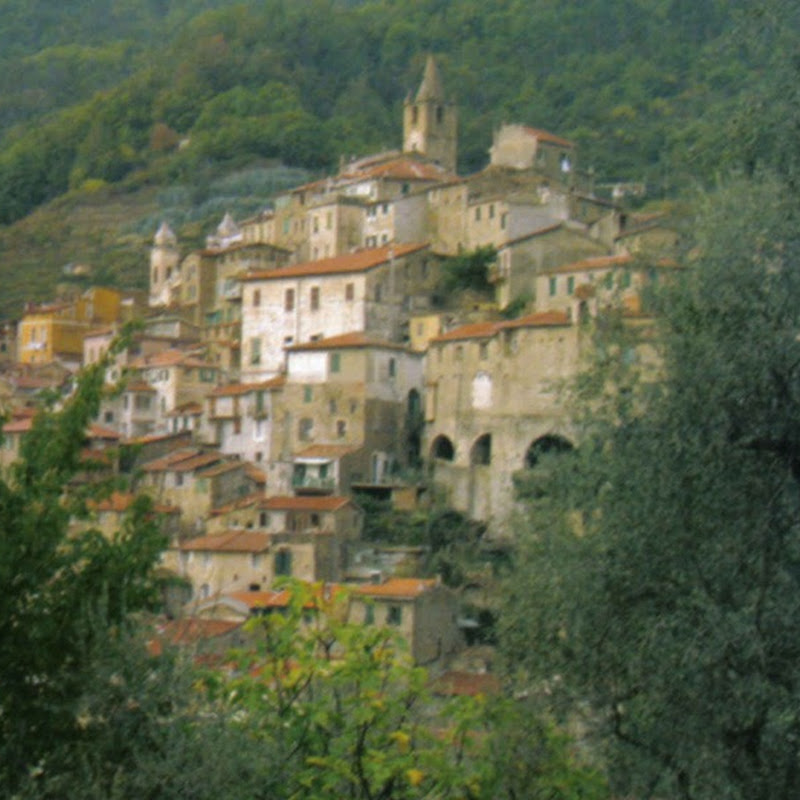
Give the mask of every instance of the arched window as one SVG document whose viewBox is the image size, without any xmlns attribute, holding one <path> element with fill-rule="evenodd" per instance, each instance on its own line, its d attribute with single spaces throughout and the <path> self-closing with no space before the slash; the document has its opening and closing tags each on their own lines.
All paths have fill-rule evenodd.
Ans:
<svg viewBox="0 0 800 800">
<path fill-rule="evenodd" d="M 471 465 L 489 465 L 491 462 L 491 449 L 492 439 L 491 434 L 483 434 L 475 440 L 470 453 L 470 461 Z"/>
<path fill-rule="evenodd" d="M 548 434 L 538 439 L 531 443 L 526 452 L 525 459 L 525 466 L 529 468 L 535 467 L 544 456 L 555 455 L 568 452 L 574 449 L 572 443 L 564 437 L 554 434 Z"/>
<path fill-rule="evenodd" d="M 433 458 L 446 461 L 454 461 L 455 451 L 452 441 L 446 436 L 440 435 L 432 442 L 431 453 Z"/>
</svg>

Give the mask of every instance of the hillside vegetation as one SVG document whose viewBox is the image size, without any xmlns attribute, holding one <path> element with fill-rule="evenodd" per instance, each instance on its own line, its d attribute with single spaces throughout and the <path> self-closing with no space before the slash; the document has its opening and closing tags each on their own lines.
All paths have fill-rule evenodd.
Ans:
<svg viewBox="0 0 800 800">
<path fill-rule="evenodd" d="M 777 1 L 752 10 L 747 3 L 712 0 L 591 0 L 574 7 L 549 0 L 506 0 L 488 5 L 469 0 L 268 1 L 181 0 L 82 0 L 68 7 L 50 0 L 2 0 L 0 12 L 0 224 L 9 225 L 68 191 L 75 202 L 89 195 L 91 208 L 110 185 L 122 185 L 131 198 L 143 187 L 183 187 L 188 204 L 207 201 L 209 182 L 217 176 L 265 161 L 319 171 L 332 168 L 341 156 L 399 146 L 402 99 L 418 85 L 426 52 L 437 54 L 447 89 L 460 108 L 460 170 L 469 171 L 483 166 L 494 126 L 509 120 L 554 130 L 579 142 L 583 167 L 593 168 L 598 180 L 647 180 L 652 194 L 670 193 L 690 179 L 708 181 L 733 162 L 754 169 L 782 133 L 762 83 L 768 75 L 774 91 L 775 59 L 794 46 L 793 6 Z M 58 205 L 46 225 L 14 230 L 2 239 L 3 279 L 37 261 L 40 273 L 53 276 L 48 248 L 56 248 L 65 232 Z M 133 251 L 105 230 L 88 234 L 108 240 L 97 254 L 110 277 L 128 276 Z M 80 238 L 68 242 L 60 262 L 90 258 Z M 7 314 L 18 300 L 13 284 L 0 312 Z M 790 69 L 783 92 L 796 92 Z M 48 239 L 45 251 L 36 248 L 36 237 Z"/>
</svg>

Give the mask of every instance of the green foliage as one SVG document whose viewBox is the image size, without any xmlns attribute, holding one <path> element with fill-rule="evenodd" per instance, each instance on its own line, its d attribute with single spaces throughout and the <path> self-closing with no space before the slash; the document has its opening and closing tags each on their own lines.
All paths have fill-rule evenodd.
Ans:
<svg viewBox="0 0 800 800">
<path fill-rule="evenodd" d="M 750 11 L 749 5 L 702 0 L 689 8 L 673 0 L 594 0 L 568 11 L 546 0 L 477 6 L 470 0 L 447 4 L 394 2 L 233 2 L 226 0 L 132 3 L 84 0 L 80 14 L 68 14 L 46 0 L 31 4 L 7 0 L 0 25 L 0 138 L 3 144 L 0 177 L 21 175 L 19 187 L 0 194 L 0 221 L 16 220 L 44 201 L 89 178 L 116 181 L 141 169 L 152 169 L 165 157 L 187 162 L 187 153 L 167 154 L 148 145 L 153 126 L 158 122 L 192 142 L 191 170 L 205 163 L 268 156 L 308 168 L 330 167 L 338 157 L 399 144 L 401 101 L 419 82 L 426 51 L 438 54 L 449 94 L 459 100 L 461 169 L 470 171 L 484 166 L 493 128 L 508 119 L 544 127 L 576 140 L 582 149 L 580 163 L 602 178 L 645 179 L 669 190 L 686 175 L 709 180 L 721 166 L 762 163 L 776 141 L 788 139 L 793 126 L 774 114 L 775 102 L 796 91 L 795 68 L 785 55 L 796 49 L 796 9 L 786 0 L 775 0 Z M 34 168 L 48 159 L 48 146 L 36 133 L 52 125 L 60 143 L 57 181 Z M 761 77 L 782 74 L 784 93 L 774 94 Z M 83 123 L 76 141 L 72 122 L 77 115 Z M 23 22 L 38 19 L 36 32 Z M 22 151 L 12 145 L 27 140 Z"/>
<path fill-rule="evenodd" d="M 0 576 L 4 589 L 0 603 L 0 670 L 4 676 L 0 689 L 0 783 L 4 794 L 48 753 L 54 742 L 66 742 L 77 732 L 78 701 L 92 679 L 95 659 L 119 634 L 132 612 L 152 605 L 158 599 L 150 569 L 164 543 L 144 498 L 135 504 L 124 527 L 111 542 L 94 531 L 68 536 L 70 516 L 85 514 L 85 501 L 103 488 L 73 482 L 85 468 L 81 456 L 87 425 L 97 416 L 105 362 L 86 369 L 75 392 L 60 411 L 45 410 L 38 415 L 21 451 L 22 460 L 0 479 Z"/>
<path fill-rule="evenodd" d="M 489 268 L 495 262 L 497 255 L 496 249 L 490 245 L 477 248 L 471 252 L 447 258 L 442 265 L 441 291 L 447 295 L 462 291 L 471 291 L 488 294 L 492 290 L 489 281 Z"/>
<path fill-rule="evenodd" d="M 795 194 L 779 180 L 763 176 L 756 181 L 735 181 L 706 200 L 688 273 L 660 294 L 660 380 L 636 381 L 637 365 L 622 358 L 623 346 L 613 342 L 600 352 L 605 364 L 580 385 L 588 402 L 579 451 L 550 463 L 548 476 L 531 503 L 531 528 L 523 540 L 503 619 L 505 651 L 533 679 L 546 681 L 554 701 L 571 697 L 575 708 L 592 708 L 587 722 L 603 735 L 617 791 L 634 795 L 688 798 L 791 798 L 800 792 L 796 744 L 800 726 L 800 648 L 800 431 L 798 427 L 800 264 L 800 213 Z"/>
</svg>

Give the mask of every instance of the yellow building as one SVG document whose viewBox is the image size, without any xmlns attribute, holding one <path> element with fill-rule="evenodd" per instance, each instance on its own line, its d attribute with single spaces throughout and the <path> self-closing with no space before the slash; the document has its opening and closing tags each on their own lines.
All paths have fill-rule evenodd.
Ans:
<svg viewBox="0 0 800 800">
<path fill-rule="evenodd" d="M 123 308 L 123 295 L 119 291 L 103 288 L 91 288 L 78 298 L 37 306 L 29 306 L 19 323 L 18 334 L 18 361 L 24 364 L 43 364 L 59 360 L 79 364 L 83 354 L 83 336 L 96 325 L 112 323 L 120 319 Z"/>
</svg>

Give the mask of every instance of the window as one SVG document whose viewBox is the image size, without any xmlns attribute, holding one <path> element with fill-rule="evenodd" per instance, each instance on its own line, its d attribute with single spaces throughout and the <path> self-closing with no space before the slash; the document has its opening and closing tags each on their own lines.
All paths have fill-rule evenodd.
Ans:
<svg viewBox="0 0 800 800">
<path fill-rule="evenodd" d="M 381 207 L 382 214 L 384 215 L 388 215 L 389 213 L 389 204 L 387 203 L 383 203 Z"/>
<path fill-rule="evenodd" d="M 387 610 L 386 621 L 388 625 L 397 626 L 402 625 L 402 607 L 398 605 L 390 605 Z"/>
<path fill-rule="evenodd" d="M 337 420 L 336 427 L 336 432 L 337 438 L 344 438 L 347 433 L 347 424 L 345 420 Z"/>
<path fill-rule="evenodd" d="M 106 411 L 104 414 L 104 422 L 107 423 L 113 423 L 114 419 L 114 416 L 112 411 Z"/>
<path fill-rule="evenodd" d="M 480 221 L 481 219 L 481 207 L 479 206 L 475 208 L 475 221 Z"/>
<path fill-rule="evenodd" d="M 303 418 L 299 420 L 298 433 L 298 438 L 302 441 L 308 441 L 312 438 L 313 428 L 313 419 L 309 418 Z"/>
<path fill-rule="evenodd" d="M 507 213 L 503 213 L 500 217 L 500 228 L 504 230 L 506 229 L 507 223 Z"/>
<path fill-rule="evenodd" d="M 294 310 L 295 302 L 295 294 L 294 289 L 289 289 L 285 290 L 284 305 L 284 311 L 290 312 Z"/>
<path fill-rule="evenodd" d="M 552 297 L 557 294 L 557 277 L 549 277 L 549 295 Z"/>
<path fill-rule="evenodd" d="M 347 283 L 345 287 L 345 301 L 353 301 L 355 296 L 354 285 L 353 283 Z"/>
<path fill-rule="evenodd" d="M 625 289 L 630 288 L 632 280 L 631 274 L 630 270 L 625 270 L 622 274 L 620 282 L 620 288 Z"/>
<path fill-rule="evenodd" d="M 319 309 L 320 301 L 320 288 L 317 286 L 315 286 L 310 288 L 310 307 L 313 312 Z"/>
<path fill-rule="evenodd" d="M 613 279 L 614 277 L 612 272 L 608 272 L 604 278 L 604 285 L 607 290 L 613 289 Z"/>
<path fill-rule="evenodd" d="M 382 287 L 380 283 L 375 286 L 374 294 L 375 302 L 381 302 L 382 296 Z"/>
<path fill-rule="evenodd" d="M 269 514 L 265 511 L 261 511 L 259 514 L 259 526 L 263 528 L 268 526 L 269 522 Z"/>
<path fill-rule="evenodd" d="M 303 398 L 305 403 L 311 402 L 313 398 L 313 388 L 309 385 L 304 386 Z"/>
<path fill-rule="evenodd" d="M 481 342 L 479 345 L 479 357 L 482 361 L 488 359 L 489 347 L 489 342 Z"/>
<path fill-rule="evenodd" d="M 260 290 L 254 290 L 252 297 L 252 304 L 254 308 L 260 306 L 261 299 L 261 295 Z"/>
<path fill-rule="evenodd" d="M 184 480 L 184 476 L 180 473 L 176 473 L 175 476 L 175 485 L 178 487 L 183 486 Z"/>
<path fill-rule="evenodd" d="M 567 280 L 567 294 L 571 296 L 574 292 L 575 286 L 575 280 L 574 276 L 569 276 Z"/>
<path fill-rule="evenodd" d="M 339 373 L 341 368 L 341 353 L 330 353 L 330 373 Z"/>
<path fill-rule="evenodd" d="M 388 362 L 388 376 L 393 379 L 396 375 L 396 361 L 394 358 L 390 358 Z"/>
<path fill-rule="evenodd" d="M 495 208 L 494 204 L 490 204 L 488 208 L 488 215 L 489 219 L 493 219 L 495 216 Z"/>
<path fill-rule="evenodd" d="M 463 345 L 457 345 L 455 349 L 454 356 L 455 361 L 463 361 Z"/>
<path fill-rule="evenodd" d="M 327 231 L 332 229 L 333 219 L 333 215 L 331 211 L 328 211 L 326 215 L 326 227 Z"/>
<path fill-rule="evenodd" d="M 444 117 L 444 110 L 442 106 L 436 106 L 436 120 L 437 124 L 442 124 Z"/>
<path fill-rule="evenodd" d="M 292 555 L 290 550 L 286 549 L 283 549 L 276 552 L 274 564 L 274 574 L 277 576 L 290 576 L 292 573 Z"/>
<path fill-rule="evenodd" d="M 261 565 L 261 558 L 262 560 L 261 554 L 257 553 L 251 553 L 251 567 L 254 569 L 258 569 Z"/>
<path fill-rule="evenodd" d="M 313 218 L 313 233 L 316 233 L 315 234 L 319 232 L 319 218 L 315 215 Z"/>
<path fill-rule="evenodd" d="M 316 528 L 320 527 L 320 515 L 317 513 L 311 513 L 310 518 L 310 526 Z"/>
<path fill-rule="evenodd" d="M 253 337 L 250 341 L 250 365 L 259 365 L 261 362 L 261 341 L 259 337 Z"/>
<path fill-rule="evenodd" d="M 367 602 L 364 607 L 364 617 L 363 624 L 368 625 L 374 624 L 374 604 Z"/>
<path fill-rule="evenodd" d="M 338 405 L 336 399 L 330 399 L 328 405 L 330 414 L 335 414 L 338 410 Z"/>
</svg>

